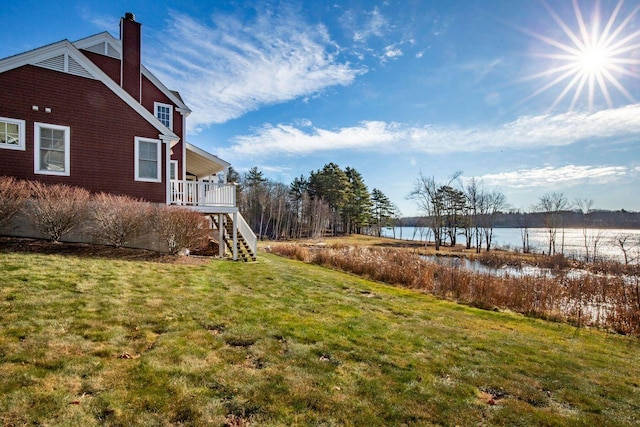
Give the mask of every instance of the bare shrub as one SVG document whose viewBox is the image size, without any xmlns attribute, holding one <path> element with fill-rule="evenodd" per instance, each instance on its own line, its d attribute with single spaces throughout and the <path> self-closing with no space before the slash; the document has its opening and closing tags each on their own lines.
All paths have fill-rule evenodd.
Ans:
<svg viewBox="0 0 640 427">
<path fill-rule="evenodd" d="M 139 235 L 148 226 L 150 229 L 152 225 L 152 208 L 150 204 L 130 197 L 103 193 L 95 195 L 92 201 L 90 210 L 90 214 L 92 221 L 92 234 L 106 244 L 116 247 L 121 247 L 131 240 Z"/>
<path fill-rule="evenodd" d="M 34 181 L 30 183 L 31 192 L 35 199 L 27 212 L 34 222 L 39 231 L 49 236 L 53 242 L 58 242 L 62 236 L 83 222 L 87 217 L 88 211 L 87 206 L 91 195 L 86 189 L 59 184 L 47 184 Z"/>
<path fill-rule="evenodd" d="M 18 211 L 22 208 L 26 201 L 30 196 L 29 186 L 28 182 L 19 180 L 12 177 L 0 176 L 0 229 L 2 229 L 8 224 Z"/>
<path fill-rule="evenodd" d="M 180 250 L 193 248 L 202 245 L 208 234 L 208 224 L 204 217 L 198 212 L 182 208 L 164 206 L 157 209 L 154 218 L 154 226 L 160 237 L 167 245 L 168 249 L 171 254 L 177 254 Z"/>
</svg>

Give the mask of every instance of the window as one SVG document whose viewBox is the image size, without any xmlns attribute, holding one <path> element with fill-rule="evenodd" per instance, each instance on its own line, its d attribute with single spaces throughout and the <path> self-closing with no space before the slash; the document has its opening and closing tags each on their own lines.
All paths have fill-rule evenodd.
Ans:
<svg viewBox="0 0 640 427">
<path fill-rule="evenodd" d="M 171 160 L 170 163 L 170 179 L 172 180 L 176 180 L 177 178 L 178 165 L 178 161 L 174 160 Z"/>
<path fill-rule="evenodd" d="M 70 176 L 70 127 L 39 123 L 34 123 L 35 133 L 34 139 L 35 143 L 35 148 L 34 171 L 38 174 L 42 174 Z"/>
<path fill-rule="evenodd" d="M 155 111 L 155 115 L 161 123 L 171 130 L 173 130 L 173 106 L 169 104 L 165 104 L 156 102 L 154 104 Z"/>
<path fill-rule="evenodd" d="M 0 117 L 0 148 L 20 150 L 25 150 L 25 121 L 21 120 Z"/>
<path fill-rule="evenodd" d="M 135 139 L 135 180 L 139 181 L 156 182 L 161 182 L 161 144 L 160 140 L 137 137 Z"/>
</svg>

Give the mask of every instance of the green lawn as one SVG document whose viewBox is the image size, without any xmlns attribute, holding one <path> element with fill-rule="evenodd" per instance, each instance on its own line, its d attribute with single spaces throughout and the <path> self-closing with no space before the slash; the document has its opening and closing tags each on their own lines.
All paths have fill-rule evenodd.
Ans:
<svg viewBox="0 0 640 427">
<path fill-rule="evenodd" d="M 638 425 L 640 421 L 640 340 L 634 338 L 581 329 L 507 313 L 485 311 L 438 300 L 421 293 L 379 284 L 330 270 L 262 253 L 255 264 L 214 261 L 195 266 L 21 253 L 0 253 L 0 421 L 1 425 L 232 425 L 319 425 L 391 426 L 402 425 Z"/>
</svg>

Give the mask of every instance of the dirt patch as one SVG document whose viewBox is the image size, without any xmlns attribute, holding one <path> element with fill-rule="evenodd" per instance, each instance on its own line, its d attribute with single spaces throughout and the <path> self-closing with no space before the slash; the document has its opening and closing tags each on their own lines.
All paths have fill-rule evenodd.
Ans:
<svg viewBox="0 0 640 427">
<path fill-rule="evenodd" d="M 24 238 L 4 237 L 0 237 L 0 253 L 7 253 L 14 252 L 29 253 L 50 254 L 81 257 L 88 258 L 97 258 L 132 261 L 142 261 L 175 264 L 185 264 L 189 265 L 207 263 L 212 257 L 201 256 L 195 257 L 189 256 L 171 255 L 155 251 L 141 249 L 127 248 L 116 248 L 111 246 L 95 244 L 62 242 L 57 243 L 45 240 Z"/>
</svg>

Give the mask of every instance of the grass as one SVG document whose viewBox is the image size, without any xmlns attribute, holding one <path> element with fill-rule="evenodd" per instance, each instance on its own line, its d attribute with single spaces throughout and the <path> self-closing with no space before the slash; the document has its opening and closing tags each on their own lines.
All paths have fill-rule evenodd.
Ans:
<svg viewBox="0 0 640 427">
<path fill-rule="evenodd" d="M 383 285 L 331 270 L 265 254 L 255 263 L 211 262 L 189 265 L 11 252 L 0 254 L 0 422 L 4 425 L 230 425 L 325 425 L 637 425 L 640 418 L 640 345 L 638 339 L 533 319 L 510 313 L 485 311 L 436 299 L 419 292 Z"/>
</svg>

